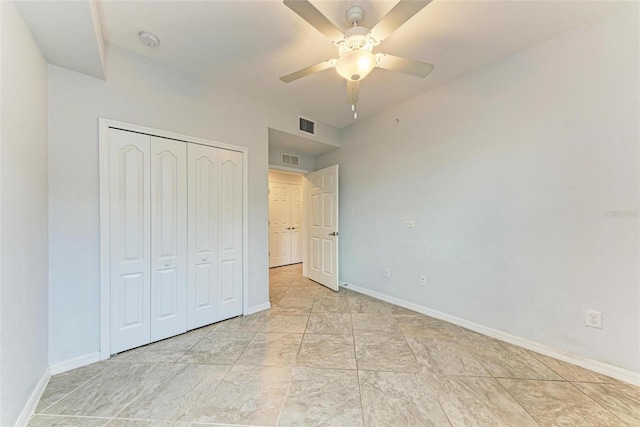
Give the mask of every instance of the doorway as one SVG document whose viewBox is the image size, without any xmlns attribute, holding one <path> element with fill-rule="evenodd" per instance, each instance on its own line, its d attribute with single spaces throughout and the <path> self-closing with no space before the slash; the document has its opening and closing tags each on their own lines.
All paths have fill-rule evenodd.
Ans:
<svg viewBox="0 0 640 427">
<path fill-rule="evenodd" d="M 305 252 L 303 222 L 304 203 L 303 190 L 303 177 L 301 173 L 288 172 L 271 169 L 269 173 L 269 268 L 302 263 Z"/>
</svg>

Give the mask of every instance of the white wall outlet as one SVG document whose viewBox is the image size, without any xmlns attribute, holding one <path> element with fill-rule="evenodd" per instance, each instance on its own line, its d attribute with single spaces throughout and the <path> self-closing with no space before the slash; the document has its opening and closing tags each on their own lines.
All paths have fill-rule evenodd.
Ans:
<svg viewBox="0 0 640 427">
<path fill-rule="evenodd" d="M 427 282 L 426 276 L 424 275 L 420 275 L 419 278 L 419 284 L 423 286 L 426 286 Z"/>
<path fill-rule="evenodd" d="M 590 310 L 586 310 L 586 314 L 585 321 L 586 326 L 597 328 L 602 328 L 602 316 L 601 312 Z"/>
<path fill-rule="evenodd" d="M 384 268 L 383 273 L 384 278 L 390 278 L 390 269 L 388 268 Z"/>
<path fill-rule="evenodd" d="M 404 223 L 404 228 L 414 228 L 414 221 L 409 220 L 405 220 Z"/>
</svg>

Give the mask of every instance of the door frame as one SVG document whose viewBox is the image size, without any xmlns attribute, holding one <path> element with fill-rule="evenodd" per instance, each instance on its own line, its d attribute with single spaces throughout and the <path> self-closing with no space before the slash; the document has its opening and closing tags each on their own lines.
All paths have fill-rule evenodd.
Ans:
<svg viewBox="0 0 640 427">
<path fill-rule="evenodd" d="M 98 140 L 99 146 L 100 208 L 100 350 L 100 361 L 110 358 L 110 255 L 110 231 L 109 214 L 110 210 L 109 187 L 109 140 L 108 136 L 110 128 L 192 143 L 239 152 L 243 153 L 243 174 L 242 178 L 243 192 L 243 207 L 242 211 L 243 231 L 243 278 L 242 282 L 243 314 L 249 312 L 248 301 L 248 261 L 249 257 L 248 218 L 248 148 L 166 131 L 113 120 L 104 118 L 98 118 L 99 136 Z"/>
</svg>

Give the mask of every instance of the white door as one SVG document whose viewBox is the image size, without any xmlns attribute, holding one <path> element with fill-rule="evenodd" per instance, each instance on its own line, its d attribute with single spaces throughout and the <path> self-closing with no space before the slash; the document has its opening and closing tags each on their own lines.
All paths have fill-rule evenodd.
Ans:
<svg viewBox="0 0 640 427">
<path fill-rule="evenodd" d="M 218 319 L 217 289 L 218 219 L 218 152 L 216 148 L 195 144 L 189 144 L 187 149 L 188 161 L 188 276 L 187 309 L 188 329 L 194 329 L 214 322 Z"/>
<path fill-rule="evenodd" d="M 150 342 L 150 272 L 151 261 L 150 240 L 150 136 L 142 134 L 109 129 L 109 145 L 110 251 L 110 340 L 110 352 L 115 353 L 142 345 Z"/>
<path fill-rule="evenodd" d="M 302 223 L 302 186 L 292 184 L 291 187 L 291 263 L 299 263 L 303 261 L 303 246 Z"/>
<path fill-rule="evenodd" d="M 326 286 L 336 291 L 339 291 L 338 276 L 338 164 L 309 174 L 308 178 L 310 183 L 309 206 L 309 265 L 308 270 L 309 278 Z"/>
<path fill-rule="evenodd" d="M 274 267 L 291 264 L 291 190 L 289 184 L 269 183 L 269 221 L 270 267 Z"/>
<path fill-rule="evenodd" d="M 155 341 L 186 332 L 187 328 L 187 204 L 187 143 L 163 138 L 151 137 L 151 181 L 151 313 L 151 341 Z"/>
<path fill-rule="evenodd" d="M 224 320 L 242 314 L 242 294 L 243 272 L 242 258 L 243 248 L 243 226 L 242 222 L 243 196 L 243 172 L 242 168 L 243 160 L 243 153 L 228 150 L 218 149 L 218 193 L 219 197 L 218 210 L 218 228 L 219 232 L 218 247 L 218 317 L 216 321 Z"/>
</svg>

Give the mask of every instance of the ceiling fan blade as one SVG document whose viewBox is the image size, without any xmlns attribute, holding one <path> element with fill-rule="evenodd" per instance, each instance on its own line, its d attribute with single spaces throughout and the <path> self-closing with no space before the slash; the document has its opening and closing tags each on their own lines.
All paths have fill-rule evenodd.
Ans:
<svg viewBox="0 0 640 427">
<path fill-rule="evenodd" d="M 305 68 L 304 68 L 293 73 L 280 77 L 280 80 L 284 82 L 284 83 L 288 83 L 306 76 L 325 70 L 329 68 L 333 67 L 334 60 L 328 60 Z"/>
<path fill-rule="evenodd" d="M 359 86 L 360 82 L 358 81 L 347 80 L 347 88 L 346 103 L 349 105 L 353 105 L 357 103 L 359 95 Z"/>
<path fill-rule="evenodd" d="M 415 15 L 422 9 L 429 4 L 433 0 L 400 0 L 373 28 L 371 31 L 372 36 L 377 40 L 381 41 L 385 39 L 394 31 Z"/>
<path fill-rule="evenodd" d="M 337 42 L 343 39 L 344 37 L 343 33 L 317 9 L 307 0 L 284 0 L 284 4 L 315 28 L 323 34 L 333 42 Z"/>
<path fill-rule="evenodd" d="M 403 73 L 423 78 L 430 74 L 435 67 L 433 64 L 423 62 L 387 54 L 380 53 L 376 55 L 377 59 L 377 66 L 380 68 Z"/>
</svg>

